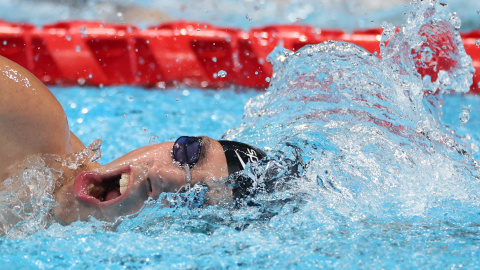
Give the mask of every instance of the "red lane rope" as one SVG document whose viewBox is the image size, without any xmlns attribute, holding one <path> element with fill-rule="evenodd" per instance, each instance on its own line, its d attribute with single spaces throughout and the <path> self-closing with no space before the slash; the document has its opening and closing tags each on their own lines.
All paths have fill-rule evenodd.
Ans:
<svg viewBox="0 0 480 270">
<path fill-rule="evenodd" d="M 277 44 L 294 51 L 308 44 L 315 44 L 330 40 L 341 40 L 358 44 L 373 53 L 380 53 L 379 45 L 382 29 L 365 30 L 348 33 L 338 30 L 329 30 L 297 25 L 276 25 L 244 31 L 236 28 L 223 28 L 196 22 L 174 22 L 144 29 L 139 29 L 133 25 L 115 24 L 100 22 L 78 21 L 62 22 L 38 28 L 29 24 L 0 21 L 0 54 L 22 65 L 47 84 L 60 85 L 118 85 L 123 84 L 162 88 L 182 84 L 194 87 L 220 88 L 233 85 L 264 89 L 268 86 L 273 67 L 265 59 Z M 466 33 L 461 33 L 466 52 L 471 56 L 476 70 L 471 92 L 479 94 L 480 48 L 476 44 L 480 38 L 480 31 L 476 30 Z M 416 67 L 422 75 L 429 75 L 435 80 L 439 69 L 449 70 L 454 64 L 448 58 L 448 53 L 433 51 L 438 67 Z M 440 46 L 451 41 L 453 37 L 441 32 L 435 32 L 443 38 L 428 40 Z"/>
</svg>

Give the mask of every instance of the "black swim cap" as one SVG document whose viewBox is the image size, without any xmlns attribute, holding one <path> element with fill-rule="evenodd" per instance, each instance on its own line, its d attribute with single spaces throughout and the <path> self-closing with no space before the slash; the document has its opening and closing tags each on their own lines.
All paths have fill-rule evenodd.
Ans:
<svg viewBox="0 0 480 270">
<path fill-rule="evenodd" d="M 222 140 L 217 140 L 223 147 L 227 162 L 228 168 L 228 173 L 231 174 L 244 170 L 247 163 L 250 162 L 257 162 L 266 157 L 266 153 L 258 148 L 244 143 L 234 141 Z"/>
</svg>

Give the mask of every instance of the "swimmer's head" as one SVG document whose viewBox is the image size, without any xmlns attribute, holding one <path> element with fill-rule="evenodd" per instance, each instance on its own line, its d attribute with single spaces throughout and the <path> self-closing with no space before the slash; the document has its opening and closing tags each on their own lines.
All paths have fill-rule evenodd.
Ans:
<svg viewBox="0 0 480 270">
<path fill-rule="evenodd" d="M 211 183 L 218 179 L 229 177 L 228 168 L 222 146 L 219 142 L 207 137 L 183 137 L 175 142 L 166 142 L 142 147 L 132 151 L 107 164 L 101 166 L 90 171 L 83 171 L 67 182 L 54 193 L 59 206 L 54 209 L 55 216 L 61 221 L 66 224 L 79 220 L 88 220 L 90 216 L 100 220 L 114 221 L 119 217 L 137 212 L 148 198 L 157 200 L 162 193 L 172 193 L 181 192 L 186 180 L 191 178 L 191 186 L 200 183 Z M 188 179 L 187 174 L 191 174 Z"/>
<path fill-rule="evenodd" d="M 246 144 L 230 141 L 218 141 L 205 137 L 190 137 L 182 136 L 174 142 L 167 142 L 159 144 L 146 146 L 135 150 L 107 164 L 90 171 L 84 171 L 55 192 L 55 196 L 59 206 L 54 209 L 55 216 L 64 223 L 70 223 L 77 220 L 88 220 L 90 216 L 101 220 L 114 221 L 117 217 L 135 213 L 143 206 L 143 202 L 149 198 L 158 199 L 160 194 L 166 192 L 182 192 L 182 187 L 200 183 L 204 183 L 213 188 L 216 184 L 221 185 L 217 180 L 226 178 L 232 174 L 240 174 L 247 163 L 258 161 L 266 156 L 264 152 L 257 148 Z"/>
</svg>

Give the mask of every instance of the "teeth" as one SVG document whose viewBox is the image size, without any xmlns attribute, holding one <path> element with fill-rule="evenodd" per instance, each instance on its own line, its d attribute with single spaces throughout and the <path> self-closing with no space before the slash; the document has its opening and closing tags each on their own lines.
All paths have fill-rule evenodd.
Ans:
<svg viewBox="0 0 480 270">
<path fill-rule="evenodd" d="M 90 194 L 91 194 L 95 187 L 95 185 L 93 184 L 89 184 L 87 188 L 87 193 Z"/>
<path fill-rule="evenodd" d="M 96 186 L 93 184 L 89 184 L 87 187 L 87 194 L 88 194 L 95 197 L 103 193 L 104 191 L 104 189 L 100 186 Z"/>
<path fill-rule="evenodd" d="M 127 189 L 129 181 L 129 177 L 128 173 L 123 173 L 121 174 L 120 183 L 120 193 L 123 194 Z"/>
</svg>

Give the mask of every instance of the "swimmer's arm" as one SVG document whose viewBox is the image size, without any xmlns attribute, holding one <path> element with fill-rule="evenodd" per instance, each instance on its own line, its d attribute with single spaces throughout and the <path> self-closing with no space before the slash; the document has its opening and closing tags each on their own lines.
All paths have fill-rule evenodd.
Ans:
<svg viewBox="0 0 480 270">
<path fill-rule="evenodd" d="M 55 97 L 45 85 L 31 73 L 19 65 L 5 58 L 0 56 L 0 181 L 3 180 L 1 176 L 5 168 L 32 154 L 45 153 L 58 154 L 62 156 L 72 152 L 73 148 L 70 141 L 71 137 L 65 113 L 63 109 Z M 73 140 L 78 140 L 75 136 Z M 79 148 L 78 144 L 75 148 Z"/>
<path fill-rule="evenodd" d="M 85 149 L 85 147 L 83 143 L 80 140 L 74 133 L 70 131 L 70 144 L 72 147 L 73 152 L 76 153 L 81 151 Z"/>
</svg>

